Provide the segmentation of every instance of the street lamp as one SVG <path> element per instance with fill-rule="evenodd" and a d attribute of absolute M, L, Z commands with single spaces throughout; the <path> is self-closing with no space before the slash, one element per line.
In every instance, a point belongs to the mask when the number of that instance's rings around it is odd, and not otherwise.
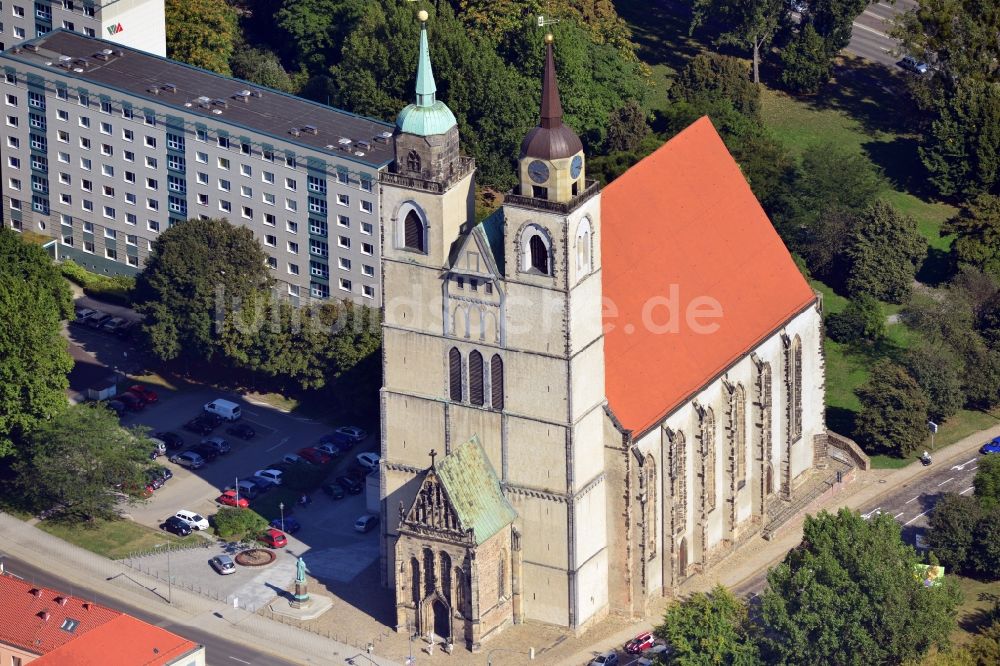
<path fill-rule="evenodd" d="M 284 504 L 283 502 L 279 502 L 279 506 L 281 525 L 282 530 L 284 533 L 284 519 L 283 514 Z"/>
<path fill-rule="evenodd" d="M 163 546 L 166 546 L 168 574 L 168 604 L 172 604 L 172 586 L 171 563 L 170 554 L 171 550 L 169 542 L 154 545 L 158 549 Z"/>

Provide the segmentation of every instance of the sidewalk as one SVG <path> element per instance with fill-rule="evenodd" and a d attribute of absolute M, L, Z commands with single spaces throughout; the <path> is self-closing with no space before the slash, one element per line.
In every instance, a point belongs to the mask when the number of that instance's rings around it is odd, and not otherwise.
<path fill-rule="evenodd" d="M 809 513 L 814 514 L 823 509 L 830 511 L 843 507 L 858 509 L 878 502 L 881 497 L 903 487 L 922 474 L 949 464 L 978 450 L 983 442 L 1000 435 L 1000 425 L 975 433 L 953 444 L 935 451 L 933 468 L 926 468 L 916 461 L 899 470 L 872 470 L 868 472 L 857 471 L 857 479 L 838 494 L 810 508 Z M 769 542 L 757 537 L 714 568 L 714 576 L 699 577 L 684 589 L 685 593 L 706 591 L 720 583 L 730 588 L 738 588 L 780 562 L 789 550 L 801 542 L 804 515 L 794 519 L 775 540 Z M 640 620 L 600 641 L 556 662 L 561 666 L 578 666 L 588 663 L 596 653 L 617 648 L 642 631 L 649 630 L 659 623 L 670 600 L 662 600 L 647 618 Z"/>
<path fill-rule="evenodd" d="M 118 563 L 65 542 L 7 514 L 0 512 L 0 540 L 6 553 L 24 560 L 38 562 L 43 554 L 45 567 L 54 574 L 83 587 L 90 588 L 134 606 L 138 606 L 171 622 L 204 630 L 216 626 L 220 636 L 243 643 L 258 651 L 302 664 L 346 664 L 348 658 L 358 654 L 358 648 L 280 623 L 246 611 L 226 606 L 175 587 L 171 594 L 173 603 L 169 605 L 154 591 L 162 587 L 164 583 L 127 568 Z M 378 666 L 393 666 L 395 662 L 372 655 L 369 660 Z M 209 662 L 214 664 L 219 658 L 208 654 Z"/>

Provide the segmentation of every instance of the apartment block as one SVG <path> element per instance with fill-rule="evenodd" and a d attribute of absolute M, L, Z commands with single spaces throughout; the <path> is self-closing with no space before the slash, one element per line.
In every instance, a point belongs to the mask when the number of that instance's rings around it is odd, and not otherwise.
<path fill-rule="evenodd" d="M 43 35 L 57 29 L 72 31 L 91 37 L 102 37 L 118 44 L 150 52 L 160 56 L 166 56 L 164 0 L 18 0 L 6 1 L 0 2 L 0 50 Z"/>
<path fill-rule="evenodd" d="M 141 268 L 159 233 L 187 218 L 222 218 L 251 229 L 267 252 L 269 265 L 281 291 L 294 299 L 350 298 L 374 307 L 380 305 L 379 174 L 394 160 L 393 126 L 61 28 L 0 53 L 2 128 L 2 214 L 5 226 L 45 234 L 57 240 L 58 256 L 72 259 L 89 269 L 108 274 L 133 274 Z"/>

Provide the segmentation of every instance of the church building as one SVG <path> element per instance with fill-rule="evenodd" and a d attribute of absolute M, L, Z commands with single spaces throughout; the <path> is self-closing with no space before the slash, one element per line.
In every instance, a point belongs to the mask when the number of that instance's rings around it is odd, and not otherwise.
<path fill-rule="evenodd" d="M 670 596 L 691 576 L 711 576 L 718 562 L 761 531 L 775 512 L 790 506 L 827 447 L 820 300 L 803 278 L 708 117 L 700 119 L 603 189 L 587 177 L 586 154 L 578 136 L 563 120 L 551 36 L 547 36 L 539 123 L 523 139 L 518 162 L 519 183 L 495 213 L 477 223 L 474 210 L 475 162 L 461 154 L 455 116 L 436 95 L 424 14 L 421 30 L 415 101 L 400 112 L 394 133 L 395 163 L 380 178 L 382 202 L 384 335 L 381 441 L 381 559 L 383 584 L 396 595 L 397 631 L 431 635 L 474 651 L 506 627 L 530 619 L 580 632 L 609 614 L 641 616 L 655 597 Z"/>

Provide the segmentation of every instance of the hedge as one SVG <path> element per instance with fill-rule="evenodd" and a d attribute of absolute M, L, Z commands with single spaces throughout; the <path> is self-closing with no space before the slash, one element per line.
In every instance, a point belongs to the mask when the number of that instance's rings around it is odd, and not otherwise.
<path fill-rule="evenodd" d="M 131 306 L 131 294 L 135 284 L 135 278 L 121 275 L 115 276 L 106 276 L 88 271 L 71 260 L 65 260 L 60 265 L 63 276 L 81 287 L 88 296 L 110 303 L 126 306 Z"/>

